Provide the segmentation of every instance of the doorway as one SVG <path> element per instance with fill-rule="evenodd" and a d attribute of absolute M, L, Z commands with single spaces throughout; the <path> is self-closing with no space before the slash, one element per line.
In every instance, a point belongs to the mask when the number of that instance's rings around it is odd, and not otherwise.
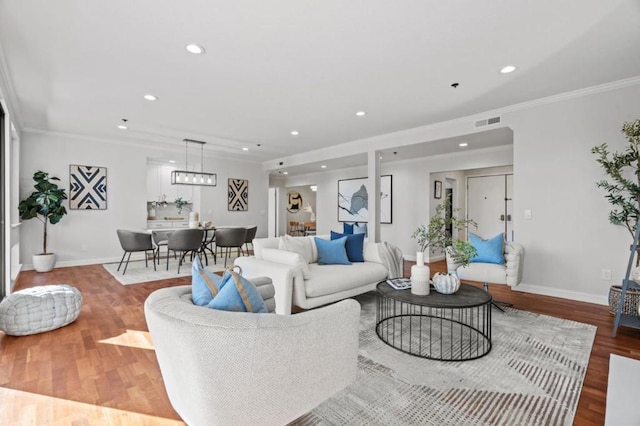
<path fill-rule="evenodd" d="M 490 238 L 500 233 L 504 236 L 505 241 L 514 241 L 514 233 L 512 217 L 513 199 L 513 173 L 508 174 L 502 174 L 479 176 L 468 176 L 467 181 L 467 218 L 475 220 L 478 226 L 475 233 L 483 238 Z"/>

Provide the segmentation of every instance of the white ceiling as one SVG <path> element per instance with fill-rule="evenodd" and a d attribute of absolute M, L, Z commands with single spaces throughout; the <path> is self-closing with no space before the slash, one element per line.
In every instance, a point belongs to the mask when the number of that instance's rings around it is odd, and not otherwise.
<path fill-rule="evenodd" d="M 367 0 L 281 1 L 248 0 L 226 1 L 200 0 L 164 1 L 0 0 L 0 61 L 21 128 L 182 147 L 184 137 L 207 141 L 206 151 L 263 162 L 329 146 L 470 115 L 556 94 L 640 75 L 640 0 L 468 0 L 448 1 L 426 0 Z M 183 47 L 190 42 L 205 46 L 206 55 L 190 55 Z M 500 67 L 514 63 L 518 71 L 507 75 L 499 74 Z M 123 132 L 115 127 L 127 117 L 129 129 Z M 154 103 L 142 99 L 147 92 L 159 97 Z M 363 118 L 355 115 L 359 109 L 368 112 Z M 289 134 L 294 128 L 301 133 L 296 138 Z"/>

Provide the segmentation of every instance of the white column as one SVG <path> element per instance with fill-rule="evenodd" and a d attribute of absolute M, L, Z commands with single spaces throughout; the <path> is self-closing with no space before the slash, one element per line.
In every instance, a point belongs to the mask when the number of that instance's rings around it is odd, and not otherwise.
<path fill-rule="evenodd" d="M 380 208 L 381 204 L 380 191 L 380 155 L 378 151 L 368 151 L 368 186 L 369 190 L 368 199 L 368 240 L 372 242 L 380 242 Z"/>

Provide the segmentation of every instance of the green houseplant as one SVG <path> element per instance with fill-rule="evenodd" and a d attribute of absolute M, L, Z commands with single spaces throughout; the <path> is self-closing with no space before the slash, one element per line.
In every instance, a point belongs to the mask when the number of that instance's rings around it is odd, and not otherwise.
<path fill-rule="evenodd" d="M 622 132 L 629 142 L 624 151 L 620 152 L 610 152 L 606 143 L 593 147 L 590 151 L 597 156 L 596 160 L 605 171 L 607 178 L 596 182 L 597 187 L 605 190 L 605 197 L 613 207 L 609 214 L 609 220 L 612 224 L 624 226 L 633 239 L 640 214 L 640 119 L 633 122 L 625 122 L 622 127 Z M 636 267 L 640 260 L 640 256 L 636 260 Z"/>
<path fill-rule="evenodd" d="M 476 221 L 469 219 L 461 219 L 457 217 L 461 209 L 459 208 L 452 209 L 452 213 L 450 217 L 447 216 L 447 212 L 451 207 L 451 201 L 445 197 L 445 200 L 436 207 L 435 214 L 431 217 L 427 226 L 421 224 L 414 232 L 411 237 L 417 240 L 419 251 L 423 253 L 429 246 L 434 253 L 437 250 L 444 252 L 445 248 L 452 245 L 457 240 L 456 246 L 464 252 L 469 252 L 469 247 L 473 248 L 468 242 L 455 239 L 452 237 L 459 232 L 464 230 L 470 226 L 477 227 Z M 450 227 L 452 230 L 453 236 L 446 230 Z M 469 259 L 475 255 L 474 253 Z"/>
<path fill-rule="evenodd" d="M 628 142 L 623 152 L 610 152 L 607 143 L 592 147 L 591 152 L 597 156 L 596 161 L 604 170 L 607 177 L 595 183 L 597 187 L 603 189 L 606 193 L 605 197 L 613 207 L 609 214 L 609 222 L 615 225 L 625 226 L 633 240 L 640 215 L 640 118 L 632 122 L 623 122 L 622 131 Z M 612 314 L 616 310 L 621 296 L 621 285 L 611 285 L 609 293 L 609 303 Z M 632 272 L 632 279 L 640 280 L 638 265 L 640 261 L 640 250 L 636 255 L 636 267 Z M 629 297 L 639 298 L 640 294 L 638 290 L 631 289 L 627 294 L 626 303 Z M 639 313 L 630 311 L 623 313 L 636 315 Z M 627 306 L 636 305 L 631 303 Z"/>
<path fill-rule="evenodd" d="M 18 206 L 19 213 L 22 220 L 27 220 L 35 218 L 39 220 L 43 223 L 43 252 L 33 256 L 33 260 L 34 268 L 39 272 L 47 272 L 53 269 L 55 265 L 55 254 L 47 252 L 47 229 L 49 222 L 51 225 L 58 223 L 67 212 L 62 202 L 68 198 L 64 189 L 59 187 L 54 181 L 59 181 L 60 179 L 56 177 L 49 177 L 48 173 L 41 171 L 36 171 L 33 176 L 33 180 L 35 181 L 34 190 L 29 197 L 21 201 Z"/>

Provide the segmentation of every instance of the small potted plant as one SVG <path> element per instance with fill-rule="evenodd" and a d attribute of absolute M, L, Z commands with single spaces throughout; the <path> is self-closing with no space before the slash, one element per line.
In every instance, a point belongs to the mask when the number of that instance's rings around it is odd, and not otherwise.
<path fill-rule="evenodd" d="M 184 200 L 180 197 L 179 197 L 175 199 L 174 204 L 175 202 L 177 209 L 178 207 L 178 214 L 181 214 L 183 209 L 189 211 L 190 211 L 189 202 L 189 201 Z"/>
<path fill-rule="evenodd" d="M 67 212 L 62 202 L 68 198 L 64 189 L 59 187 L 54 181 L 59 181 L 60 179 L 56 177 L 49 177 L 49 173 L 38 171 L 33 174 L 33 179 L 36 183 L 33 191 L 29 197 L 19 203 L 18 209 L 22 220 L 27 220 L 36 218 L 43 223 L 43 252 L 39 254 L 33 255 L 33 261 L 34 269 L 38 272 L 47 272 L 52 270 L 55 266 L 56 259 L 55 254 L 47 252 L 47 229 L 48 223 L 53 225 L 59 222 Z"/>

